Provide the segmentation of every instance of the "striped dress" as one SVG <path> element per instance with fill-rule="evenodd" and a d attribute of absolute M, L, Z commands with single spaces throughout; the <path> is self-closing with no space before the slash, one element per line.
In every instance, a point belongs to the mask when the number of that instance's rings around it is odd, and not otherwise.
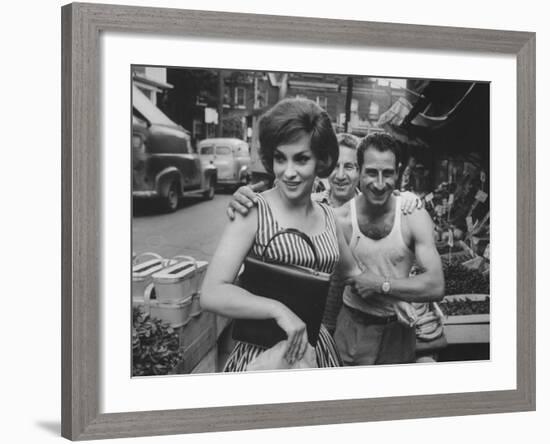
<path fill-rule="evenodd" d="M 266 252 L 266 257 L 276 261 L 310 268 L 314 268 L 315 260 L 312 251 L 301 238 L 291 234 L 283 234 L 273 239 Z M 310 237 L 317 251 L 321 271 L 331 274 L 339 260 L 339 253 L 334 215 L 332 211 L 327 205 L 320 203 L 314 203 L 314 205 L 320 205 L 323 210 L 325 218 L 325 230 L 321 233 Z M 269 206 L 263 196 L 258 194 L 258 226 L 252 250 L 257 255 L 262 255 L 265 246 L 274 234 L 283 229 L 275 219 Z M 248 364 L 266 349 L 262 347 L 246 343 L 238 342 L 231 353 L 224 368 L 224 372 L 234 372 L 245 371 Z M 322 324 L 319 337 L 315 350 L 318 367 L 337 367 L 342 366 L 342 362 L 332 337 Z"/>

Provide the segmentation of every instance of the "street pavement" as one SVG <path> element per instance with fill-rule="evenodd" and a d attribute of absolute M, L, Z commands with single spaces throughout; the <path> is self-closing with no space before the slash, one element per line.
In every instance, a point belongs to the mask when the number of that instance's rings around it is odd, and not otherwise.
<path fill-rule="evenodd" d="M 185 198 L 182 207 L 173 213 L 164 214 L 153 207 L 152 202 L 144 201 L 136 202 L 132 222 L 132 245 L 133 253 L 154 252 L 165 258 L 169 258 L 178 255 L 189 255 L 198 260 L 205 260 L 210 261 L 228 218 L 225 213 L 228 203 L 232 198 L 232 194 L 217 194 L 212 201 L 206 201 L 196 198 Z"/>

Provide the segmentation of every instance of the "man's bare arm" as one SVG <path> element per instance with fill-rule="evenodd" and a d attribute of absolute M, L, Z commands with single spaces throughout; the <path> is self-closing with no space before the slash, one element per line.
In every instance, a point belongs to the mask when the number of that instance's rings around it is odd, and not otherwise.
<path fill-rule="evenodd" d="M 444 295 L 444 281 L 441 261 L 434 242 L 433 233 L 433 223 L 425 208 L 417 211 L 407 217 L 408 230 L 410 231 L 417 263 L 425 269 L 424 273 L 411 277 L 397 279 L 393 278 L 389 279 L 391 287 L 390 296 L 406 302 L 424 302 L 441 300 Z M 361 297 L 366 298 L 380 294 L 382 285 L 386 277 L 377 274 L 369 270 L 365 270 L 362 274 L 346 281 Z"/>
<path fill-rule="evenodd" d="M 429 215 L 426 210 L 422 209 L 415 212 L 407 217 L 407 222 L 414 245 L 414 250 L 417 263 L 426 271 L 424 273 L 414 276 L 401 279 L 391 279 L 391 294 L 400 299 L 409 302 L 436 301 L 441 300 L 444 295 L 444 280 L 441 260 L 436 248 L 433 235 L 433 223 Z"/>

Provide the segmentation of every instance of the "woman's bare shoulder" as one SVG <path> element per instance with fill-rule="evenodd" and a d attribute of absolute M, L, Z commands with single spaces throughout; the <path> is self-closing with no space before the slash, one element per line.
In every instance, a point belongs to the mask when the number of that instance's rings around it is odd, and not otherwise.
<path fill-rule="evenodd" d="M 235 217 L 233 221 L 229 221 L 226 226 L 226 230 L 230 232 L 234 235 L 239 237 L 241 236 L 247 236 L 255 232 L 257 228 L 258 210 L 257 206 L 251 207 L 246 215 L 243 215 L 237 212 L 235 213 Z"/>

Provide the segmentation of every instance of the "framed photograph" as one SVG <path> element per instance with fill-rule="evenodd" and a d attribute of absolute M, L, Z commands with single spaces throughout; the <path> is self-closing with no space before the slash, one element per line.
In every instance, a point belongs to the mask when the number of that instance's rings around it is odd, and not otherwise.
<path fill-rule="evenodd" d="M 535 410 L 535 37 L 533 33 L 75 3 L 62 8 L 63 92 L 63 154 L 62 435 L 75 440 L 248 429 Z M 332 285 L 313 322 L 306 313 L 296 344 L 314 344 L 308 364 L 297 345 L 294 358 L 279 358 L 284 365 L 258 366 L 258 356 L 276 342 L 251 345 L 239 315 L 220 302 L 231 289 L 219 283 L 241 279 L 236 300 L 246 293 L 248 261 L 240 267 L 258 234 L 248 240 L 228 230 L 234 190 L 246 185 L 265 190 L 258 204 L 257 232 L 264 212 L 284 221 L 288 214 L 276 211 L 279 197 L 296 203 L 303 188 L 330 222 L 341 206 L 370 221 L 367 225 L 349 223 L 366 241 L 365 256 L 344 229 L 342 236 L 363 273 L 338 293 Z M 269 129 L 298 110 L 326 123 L 321 136 L 301 147 L 304 130 L 276 142 L 269 158 Z M 408 336 L 382 340 L 377 357 L 356 354 L 366 339 L 351 345 L 342 326 L 363 324 L 367 320 L 380 326 L 384 338 L 396 336 L 388 325 L 405 325 Z M 332 242 L 345 257 L 336 235 L 318 241 L 315 224 L 300 226 L 313 240 L 311 264 L 329 276 L 338 262 L 322 249 Z M 384 266 L 372 261 L 372 251 L 396 233 L 404 253 Z M 307 248 L 292 240 L 283 256 L 293 265 Z M 326 146 L 334 146 L 336 157 L 325 170 L 319 166 Z M 390 222 L 377 224 L 369 208 L 387 208 Z M 412 221 L 420 213 L 428 218 L 428 241 Z M 393 202 L 409 206 L 409 215 L 397 217 Z M 287 323 L 281 321 L 268 327 L 285 335 Z M 383 305 L 394 294 L 400 304 Z M 405 286 L 413 280 L 417 293 Z M 308 162 L 317 162 L 309 173 Z"/>

